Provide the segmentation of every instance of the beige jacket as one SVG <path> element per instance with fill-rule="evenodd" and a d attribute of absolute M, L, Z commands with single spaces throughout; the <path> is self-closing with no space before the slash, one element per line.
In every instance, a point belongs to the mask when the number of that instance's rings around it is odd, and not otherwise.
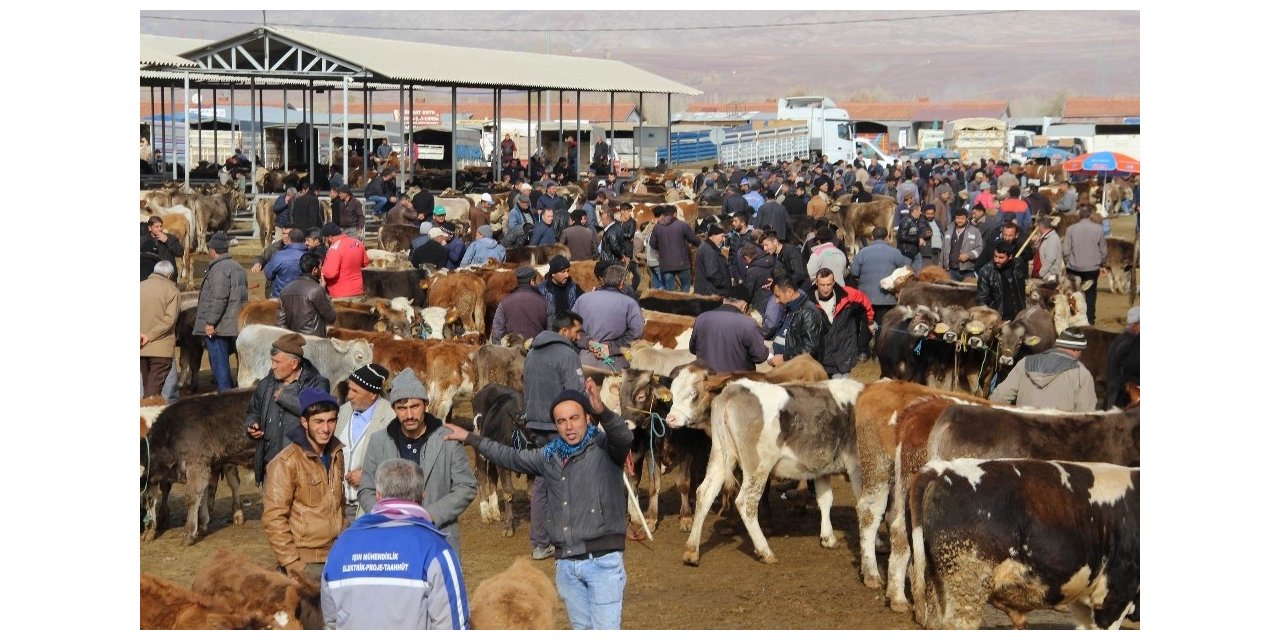
<path fill-rule="evenodd" d="M 339 408 L 336 437 L 343 442 L 343 452 L 346 463 L 346 472 L 362 468 L 368 443 L 374 433 L 385 430 L 388 424 L 396 418 L 395 413 L 389 401 L 383 397 L 379 397 L 373 408 L 373 416 L 358 442 L 351 438 L 351 419 L 354 411 L 350 402 L 343 403 Z M 359 487 L 346 484 L 345 489 L 345 499 L 348 504 L 357 504 Z M 358 515 L 364 514 L 363 509 L 358 509 Z"/>
<path fill-rule="evenodd" d="M 178 303 L 179 293 L 175 285 L 166 277 L 153 273 L 140 284 L 140 333 L 148 337 L 148 343 L 140 348 L 140 357 L 173 357 L 176 345 L 175 326 L 179 309 Z"/>

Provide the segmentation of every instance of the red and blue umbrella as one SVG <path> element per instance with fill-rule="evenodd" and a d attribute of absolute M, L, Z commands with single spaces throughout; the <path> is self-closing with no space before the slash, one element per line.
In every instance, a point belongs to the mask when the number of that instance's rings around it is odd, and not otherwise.
<path fill-rule="evenodd" d="M 1107 151 L 1102 151 L 1075 157 L 1065 162 L 1063 167 L 1066 172 L 1082 172 L 1105 176 L 1113 176 L 1121 174 L 1135 174 L 1140 173 L 1140 161 L 1126 155 Z"/>

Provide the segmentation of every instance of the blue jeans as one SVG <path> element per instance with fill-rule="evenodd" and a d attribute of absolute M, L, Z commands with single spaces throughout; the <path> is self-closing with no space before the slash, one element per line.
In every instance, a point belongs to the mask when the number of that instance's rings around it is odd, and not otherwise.
<path fill-rule="evenodd" d="M 375 211 L 379 213 L 384 213 L 387 209 L 388 199 L 383 196 L 376 195 L 372 196 L 366 196 L 367 201 L 375 204 Z"/>
<path fill-rule="evenodd" d="M 662 272 L 662 276 L 663 288 L 670 291 L 675 291 L 680 290 L 686 292 L 691 291 L 692 285 L 690 270 L 686 269 L 685 270 L 670 272 L 666 271 Z M 678 276 L 682 289 L 677 289 L 676 282 Z"/>
<path fill-rule="evenodd" d="M 956 269 L 949 269 L 949 273 L 952 280 L 958 282 L 963 281 L 967 277 L 976 273 L 975 271 L 969 271 L 967 272 Z"/>
<path fill-rule="evenodd" d="M 175 358 L 173 364 L 163 385 L 162 394 L 169 404 L 176 402 L 178 398 L 178 367 L 179 369 L 178 359 Z"/>
<path fill-rule="evenodd" d="M 204 337 L 208 357 L 218 392 L 228 391 L 236 388 L 236 384 L 232 377 L 231 372 L 229 358 L 234 337 L 218 336 L 211 337 Z"/>
<path fill-rule="evenodd" d="M 651 276 L 651 288 L 660 290 L 664 289 L 664 285 L 661 271 L 657 266 L 648 268 Z"/>
<path fill-rule="evenodd" d="M 622 552 L 616 551 L 589 559 L 579 560 L 558 559 L 556 563 L 556 581 L 558 591 L 566 606 L 568 616 L 573 629 L 621 629 L 622 600 L 627 579 Z"/>

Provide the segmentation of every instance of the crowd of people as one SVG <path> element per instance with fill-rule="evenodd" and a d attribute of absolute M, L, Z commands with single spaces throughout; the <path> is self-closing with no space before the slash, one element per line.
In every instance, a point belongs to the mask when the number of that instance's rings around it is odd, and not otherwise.
<path fill-rule="evenodd" d="M 957 280 L 975 279 L 979 301 L 1011 319 L 1026 306 L 1025 281 L 1078 277 L 1085 285 L 1089 322 L 1094 322 L 1098 271 L 1106 257 L 1105 229 L 1087 210 L 1059 243 L 1050 214 L 1074 211 L 1074 197 L 1053 204 L 1006 167 L 995 165 L 926 164 L 885 167 L 875 162 L 784 162 L 776 166 L 704 168 L 693 181 L 700 198 L 721 203 L 719 212 L 688 224 L 673 205 L 654 206 L 655 220 L 638 230 L 631 205 L 619 199 L 624 186 L 607 163 L 592 161 L 599 174 L 588 179 L 584 206 L 573 210 L 555 178 L 511 172 L 510 207 L 503 218 L 492 195 L 485 193 L 467 215 L 467 239 L 425 188 L 412 197 L 398 191 L 388 170 L 367 185 L 364 195 L 385 223 L 419 225 L 409 256 L 413 266 L 450 269 L 503 260 L 511 248 L 564 243 L 572 257 L 553 256 L 543 278 L 527 265 L 515 271 L 517 286 L 497 307 L 490 340 L 513 335 L 529 342 L 522 397 L 534 448 L 522 451 L 445 422 L 427 410 L 431 399 L 415 371 L 405 368 L 393 380 L 381 365 L 366 365 L 349 375 L 345 400 L 328 395 L 332 384 L 304 356 L 305 335 L 323 336 L 336 317 L 333 301 L 363 296 L 365 209 L 349 187 L 329 185 L 333 217 L 323 221 L 315 184 L 288 190 L 273 203 L 281 238 L 267 246 L 249 269 L 266 277 L 266 297 L 280 299 L 278 325 L 291 331 L 272 344 L 270 374 L 257 383 L 242 427 L 255 444 L 254 473 L 264 495 L 262 526 L 282 571 L 320 577 L 326 623 L 332 628 L 467 628 L 467 593 L 462 578 L 458 518 L 477 496 L 477 484 L 464 445 L 507 468 L 532 475 L 530 543 L 534 560 L 556 558 L 556 583 L 574 628 L 620 628 L 625 572 L 626 498 L 618 478 L 633 437 L 620 418 L 602 405 L 598 383 L 583 370 L 628 368 L 626 348 L 643 333 L 641 261 L 651 288 L 720 296 L 724 304 L 695 318 L 688 349 L 717 373 L 742 372 L 809 354 L 834 378 L 844 378 L 870 355 L 884 316 L 898 301 L 879 282 L 898 268 L 937 265 Z M 184 248 L 152 217 L 142 235 L 142 394 L 175 397 L 172 362 L 179 295 L 172 278 Z M 219 231 L 208 241 L 209 263 L 200 286 L 194 333 L 203 338 L 218 392 L 235 388 L 230 366 L 240 308 L 248 301 L 247 271 L 229 256 L 229 238 Z M 1094 408 L 1093 379 L 1078 361 L 1086 338 L 1069 328 L 1049 352 L 1021 360 L 991 397 L 997 402 L 1085 411 Z M 847 193 L 858 203 L 889 195 L 897 204 L 892 225 L 875 227 L 869 244 L 852 255 L 825 214 L 831 202 Z M 1139 317 L 1135 306 L 1112 350 L 1109 383 L 1136 379 Z M 601 285 L 588 292 L 570 277 L 571 261 L 594 260 Z M 1104 406 L 1124 404 L 1126 390 L 1109 384 Z M 513 161 L 508 138 L 501 146 L 504 161 Z"/>

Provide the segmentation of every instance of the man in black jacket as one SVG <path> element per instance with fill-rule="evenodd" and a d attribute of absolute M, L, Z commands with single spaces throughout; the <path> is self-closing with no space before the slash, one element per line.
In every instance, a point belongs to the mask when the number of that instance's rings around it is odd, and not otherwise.
<path fill-rule="evenodd" d="M 161 261 L 168 261 L 176 265 L 184 254 L 184 249 L 181 243 L 176 237 L 165 232 L 163 226 L 163 220 L 157 216 L 151 216 L 147 222 L 147 235 L 142 236 L 141 245 L 141 280 L 145 281 L 153 272 L 155 264 Z"/>
<path fill-rule="evenodd" d="M 367 183 L 364 194 L 366 200 L 375 203 L 375 214 L 382 214 L 389 210 L 396 202 L 394 182 L 391 177 L 395 174 L 394 169 L 385 169 Z"/>
<path fill-rule="evenodd" d="M 788 279 L 775 277 L 772 287 L 773 295 L 783 307 L 783 317 L 778 331 L 775 336 L 773 346 L 773 356 L 767 361 L 775 367 L 786 361 L 807 353 L 820 362 L 822 358 L 824 327 L 821 312 L 802 290 L 798 290 L 794 282 Z"/>
<path fill-rule="evenodd" d="M 822 357 L 818 359 L 832 379 L 847 377 L 851 369 L 867 357 L 858 353 L 864 336 L 874 321 L 874 311 L 869 301 L 863 293 L 854 287 L 837 284 L 834 272 L 825 266 L 816 271 L 814 287 L 809 291 L 810 297 L 822 313 L 824 324 L 824 335 Z"/>
<path fill-rule="evenodd" d="M 995 245 L 991 262 L 985 265 L 977 271 L 977 297 L 978 303 L 999 311 L 1004 320 L 1011 321 L 1026 306 L 1025 295 L 1025 268 L 1019 259 L 1013 256 L 1015 250 L 1009 242 L 1002 240 Z"/>
<path fill-rule="evenodd" d="M 783 242 L 775 230 L 770 230 L 763 233 L 761 244 L 765 251 L 775 256 L 777 267 L 785 269 L 788 273 L 793 284 L 799 289 L 803 291 L 811 286 L 806 264 L 802 257 L 800 248 Z"/>
<path fill-rule="evenodd" d="M 721 213 L 731 215 L 734 213 L 747 210 L 749 206 L 744 197 L 738 193 L 737 182 L 731 182 L 726 188 Z"/>
<path fill-rule="evenodd" d="M 308 231 L 312 229 L 318 229 L 323 226 L 322 211 L 319 201 L 311 184 L 303 182 L 299 187 L 299 194 L 294 201 L 293 210 L 293 219 L 294 227 Z"/>
<path fill-rule="evenodd" d="M 704 295 L 724 295 L 730 284 L 728 264 L 720 249 L 725 237 L 725 231 L 717 225 L 713 225 L 708 228 L 706 238 L 697 248 L 694 282 L 694 293 Z"/>
<path fill-rule="evenodd" d="M 271 352 L 271 374 L 257 383 L 242 423 L 249 438 L 256 440 L 254 462 L 255 480 L 260 486 L 265 479 L 267 464 L 289 443 L 285 436 L 285 431 L 298 425 L 302 410 L 298 396 L 304 387 L 328 391 L 329 382 L 302 353 L 306 341 L 300 334 L 288 333 L 273 342 Z"/>

